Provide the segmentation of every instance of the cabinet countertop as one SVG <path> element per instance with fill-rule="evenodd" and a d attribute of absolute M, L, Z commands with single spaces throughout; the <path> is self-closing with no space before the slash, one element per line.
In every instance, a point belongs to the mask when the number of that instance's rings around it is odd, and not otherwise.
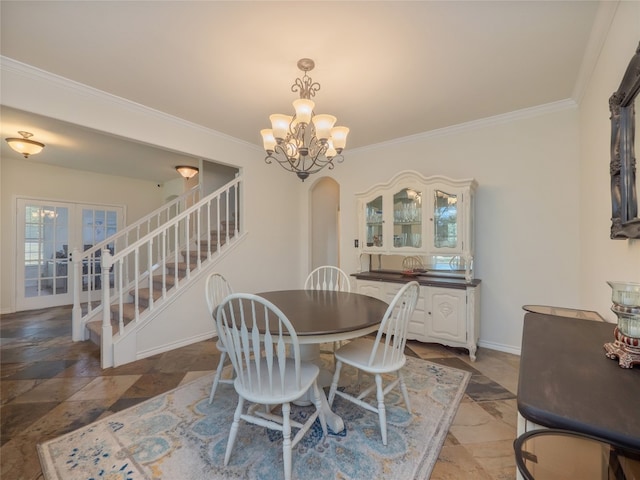
<path fill-rule="evenodd" d="M 613 341 L 615 324 L 541 314 L 527 313 L 524 318 L 524 324 L 518 390 L 518 410 L 525 418 L 545 427 L 564 429 L 595 436 L 610 442 L 640 450 L 640 368 L 626 369 L 619 366 L 618 361 L 606 358 L 603 344 Z"/>
<path fill-rule="evenodd" d="M 395 283 L 407 283 L 414 280 L 418 282 L 420 285 L 450 288 L 464 289 L 476 287 L 480 284 L 481 280 L 477 279 L 473 279 L 470 283 L 463 278 L 440 277 L 433 275 L 406 276 L 399 272 L 387 271 L 368 271 L 352 274 L 356 279 L 374 281 L 381 281 Z"/>

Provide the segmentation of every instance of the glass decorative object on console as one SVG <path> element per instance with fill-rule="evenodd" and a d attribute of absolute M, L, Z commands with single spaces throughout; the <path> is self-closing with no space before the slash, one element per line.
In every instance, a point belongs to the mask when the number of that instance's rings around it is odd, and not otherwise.
<path fill-rule="evenodd" d="M 607 282 L 612 289 L 612 299 L 613 303 L 611 310 L 618 316 L 617 326 L 614 331 L 614 335 L 615 341 L 604 345 L 607 357 L 613 359 L 618 358 L 620 367 L 629 368 L 636 364 L 640 364 L 640 283 L 611 281 Z"/>
<path fill-rule="evenodd" d="M 436 248 L 455 248 L 458 240 L 457 223 L 458 208 L 457 203 L 458 199 L 456 195 L 439 190 L 434 190 L 434 203 L 433 210 L 434 216 L 433 220 L 434 228 L 434 240 Z"/>

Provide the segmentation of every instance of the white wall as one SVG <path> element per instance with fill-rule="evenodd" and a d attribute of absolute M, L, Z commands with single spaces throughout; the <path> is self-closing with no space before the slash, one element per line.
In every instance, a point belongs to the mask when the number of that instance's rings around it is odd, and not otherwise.
<path fill-rule="evenodd" d="M 341 196 L 341 268 L 355 272 L 358 262 L 352 239 L 358 238 L 354 195 L 376 183 L 386 181 L 399 171 L 412 168 L 426 175 L 440 174 L 456 178 L 474 177 L 479 183 L 476 214 L 476 276 L 482 280 L 480 345 L 510 351 L 519 351 L 523 316 L 521 306 L 527 302 L 593 309 L 608 315 L 611 291 L 604 281 L 610 279 L 640 281 L 640 241 L 610 241 L 609 145 L 610 141 L 608 98 L 616 88 L 640 37 L 640 2 L 621 2 L 600 58 L 579 108 L 563 103 L 358 150 L 346 151 L 346 161 L 327 174 L 339 181 Z M 246 178 L 243 218 L 250 235 L 236 254 L 226 258 L 219 267 L 231 280 L 236 290 L 253 291 L 295 287 L 302 282 L 310 264 L 309 239 L 310 181 L 302 183 L 274 165 L 264 165 L 261 149 L 174 118 L 81 87 L 71 88 L 67 82 L 49 80 L 46 75 L 33 75 L 2 69 L 2 104 L 208 159 L 240 167 Z M 7 182 L 4 166 L 0 175 L 4 187 Z M 7 281 L 2 277 L 3 307 Z M 4 224 L 1 239 L 4 248 L 7 237 Z M 4 191 L 3 187 L 2 223 L 5 218 Z M 7 259 L 2 258 L 3 273 Z"/>
<path fill-rule="evenodd" d="M 16 205 L 15 201 L 17 197 L 26 197 L 69 202 L 102 204 L 106 205 L 125 206 L 125 222 L 132 222 L 148 213 L 162 204 L 162 189 L 157 187 L 155 182 L 68 169 L 22 159 L 16 160 L 4 158 L 0 165 L 2 172 L 0 198 L 1 206 L 0 213 L 2 225 L 2 248 L 0 252 L 2 259 L 2 283 L 0 311 L 4 313 L 15 311 L 16 287 L 15 277 L 17 265 L 16 258 Z"/>
<path fill-rule="evenodd" d="M 610 178 L 609 172 L 611 128 L 608 99 L 618 88 L 626 68 L 640 41 L 640 2 L 620 2 L 597 65 L 580 106 L 580 144 L 581 200 L 580 227 L 581 231 L 580 284 L 581 302 L 584 308 L 598 311 L 610 321 L 615 321 L 616 317 L 611 311 L 611 290 L 605 282 L 611 280 L 640 282 L 640 240 L 610 240 L 611 213 Z M 636 112 L 636 128 L 640 123 L 640 112 Z M 640 157 L 640 152 L 636 151 L 636 158 Z"/>
<path fill-rule="evenodd" d="M 413 169 L 426 175 L 441 174 L 456 178 L 474 177 L 479 183 L 476 207 L 476 277 L 482 279 L 480 346 L 518 353 L 520 347 L 524 304 L 545 304 L 596 310 L 611 322 L 616 320 L 610 310 L 612 293 L 605 280 L 640 281 L 640 240 L 611 240 L 609 236 L 611 209 L 609 166 L 610 154 L 610 128 L 608 99 L 617 88 L 629 61 L 638 46 L 640 27 L 640 2 L 620 2 L 601 54 L 578 109 L 567 102 L 540 108 L 412 137 L 394 143 L 346 152 L 346 161 L 330 173 L 341 185 L 341 268 L 353 272 L 359 264 L 352 240 L 358 238 L 353 195 L 376 183 L 387 181 L 400 170 Z"/>
<path fill-rule="evenodd" d="M 239 167 L 244 175 L 244 205 L 241 205 L 243 226 L 250 235 L 237 250 L 222 263 L 221 271 L 231 279 L 235 290 L 253 292 L 269 289 L 292 288 L 301 284 L 304 279 L 297 266 L 301 263 L 298 251 L 290 247 L 300 243 L 298 224 L 293 220 L 300 216 L 298 179 L 277 166 L 263 163 L 264 154 L 260 148 L 179 119 L 126 101 L 29 67 L 25 66 L 20 68 L 3 68 L 1 72 L 3 105 L 55 118 L 145 143 Z M 5 239 L 15 235 L 15 229 L 6 232 L 5 184 L 10 181 L 2 164 L 2 245 L 4 251 Z M 78 191 L 75 195 L 89 200 L 93 197 L 74 182 L 63 186 L 47 194 L 58 197 L 69 196 L 71 191 Z M 41 179 L 32 183 L 34 190 L 54 188 L 49 181 Z M 8 281 L 2 278 L 2 309 L 6 308 L 4 299 Z M 154 199 L 158 206 L 163 194 L 162 189 L 157 189 L 159 197 Z M 2 258 L 2 265 L 5 272 L 6 259 Z M 24 193 L 21 186 L 15 193 Z"/>
<path fill-rule="evenodd" d="M 476 205 L 476 278 L 482 279 L 480 345 L 518 353 L 520 346 L 523 314 L 522 305 L 530 303 L 579 307 L 579 195 L 578 116 L 577 107 L 567 102 L 411 138 L 396 142 L 347 152 L 345 161 L 330 173 L 341 185 L 341 268 L 354 272 L 358 264 L 357 252 L 352 241 L 357 238 L 355 194 L 379 182 L 385 182 L 400 171 L 410 169 L 428 176 L 438 174 L 456 178 L 475 178 L 479 183 Z"/>
<path fill-rule="evenodd" d="M 323 177 L 312 183 L 311 196 L 311 245 L 311 270 L 324 265 L 332 265 L 337 266 L 339 262 L 339 256 L 338 243 L 339 233 L 337 226 L 339 215 L 339 205 L 340 193 L 339 186 L 332 178 Z"/>

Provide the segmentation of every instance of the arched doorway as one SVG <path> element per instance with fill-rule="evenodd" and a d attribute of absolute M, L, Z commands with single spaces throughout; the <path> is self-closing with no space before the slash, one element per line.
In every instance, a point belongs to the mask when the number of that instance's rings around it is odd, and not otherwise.
<path fill-rule="evenodd" d="M 329 177 L 323 177 L 314 184 L 311 190 L 311 230 L 310 234 L 311 242 L 310 248 L 311 256 L 311 269 L 324 265 L 330 265 L 339 266 L 340 258 L 339 253 L 339 215 L 340 191 L 339 184 L 333 179 Z"/>

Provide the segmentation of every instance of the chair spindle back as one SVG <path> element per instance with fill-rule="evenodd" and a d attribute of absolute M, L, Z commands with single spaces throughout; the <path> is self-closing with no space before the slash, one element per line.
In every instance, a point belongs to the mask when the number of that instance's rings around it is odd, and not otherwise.
<path fill-rule="evenodd" d="M 237 379 L 243 389 L 257 393 L 261 392 L 270 396 L 284 395 L 287 388 L 285 379 L 292 374 L 286 370 L 292 369 L 291 358 L 295 371 L 295 388 L 300 388 L 301 383 L 300 366 L 300 355 L 297 335 L 289 320 L 279 308 L 267 300 L 257 295 L 239 293 L 228 296 L 219 307 L 217 314 L 217 322 L 218 334 L 222 339 L 232 363 Z"/>
<path fill-rule="evenodd" d="M 349 292 L 351 288 L 349 278 L 345 272 L 339 268 L 334 266 L 322 266 L 313 270 L 308 276 L 305 282 L 305 289 L 310 290 L 338 291 Z"/>
<path fill-rule="evenodd" d="M 380 326 L 370 355 L 368 365 L 372 366 L 377 357 L 379 360 L 378 352 L 382 348 L 382 362 L 384 365 L 396 363 L 404 354 L 409 321 L 415 309 L 419 295 L 419 283 L 412 281 L 403 286 L 393 299 L 386 311 Z"/>

